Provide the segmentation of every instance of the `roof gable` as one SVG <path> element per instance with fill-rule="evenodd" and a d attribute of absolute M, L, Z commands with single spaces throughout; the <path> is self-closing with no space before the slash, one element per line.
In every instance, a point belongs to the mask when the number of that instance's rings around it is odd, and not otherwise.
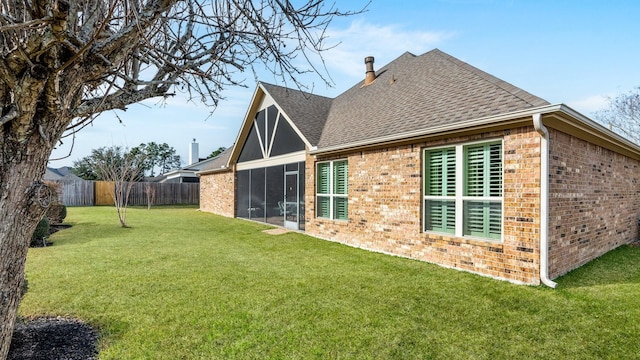
<path fill-rule="evenodd" d="M 273 105 L 278 109 L 279 117 L 290 124 L 292 132 L 298 135 L 307 147 L 312 148 L 316 147 L 320 138 L 332 99 L 325 97 L 266 83 L 259 83 L 253 96 L 230 155 L 229 163 L 236 163 L 249 136 L 251 136 L 255 117 L 261 111 Z"/>
<path fill-rule="evenodd" d="M 436 49 L 419 56 L 407 52 L 378 70 L 376 80 L 369 85 L 357 84 L 334 99 L 330 110 L 318 145 L 319 149 L 370 141 L 374 143 L 376 139 L 413 132 L 417 130 L 464 122 L 475 119 L 546 105 L 548 102 L 444 53 Z"/>
<path fill-rule="evenodd" d="M 282 109 L 288 119 L 293 123 L 312 146 L 317 146 L 319 140 L 323 130 L 331 104 L 332 99 L 330 98 L 266 83 L 261 83 L 261 85 L 274 100 L 278 106 Z"/>

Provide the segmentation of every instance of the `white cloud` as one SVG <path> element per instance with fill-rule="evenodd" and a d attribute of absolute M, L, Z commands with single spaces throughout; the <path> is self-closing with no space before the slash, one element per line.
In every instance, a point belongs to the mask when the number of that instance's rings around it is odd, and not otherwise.
<path fill-rule="evenodd" d="M 399 25 L 388 25 L 380 26 L 360 20 L 352 22 L 347 29 L 328 29 L 328 44 L 340 43 L 336 47 L 324 53 L 326 64 L 340 89 L 343 77 L 338 74 L 348 75 L 350 83 L 346 86 L 352 85 L 353 79 L 358 79 L 364 76 L 364 57 L 369 56 L 375 56 L 377 66 L 381 66 L 389 62 L 407 51 L 420 55 L 447 40 L 455 36 L 455 32 L 441 31 L 427 31 L 411 30 Z"/>

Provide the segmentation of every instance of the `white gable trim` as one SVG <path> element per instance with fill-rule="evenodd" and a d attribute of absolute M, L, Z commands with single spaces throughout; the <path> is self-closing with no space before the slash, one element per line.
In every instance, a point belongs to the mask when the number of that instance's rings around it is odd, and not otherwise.
<path fill-rule="evenodd" d="M 236 170 L 244 170 L 274 166 L 306 161 L 306 151 L 302 150 L 297 152 L 271 157 L 267 159 L 261 159 L 255 160 L 239 163 L 236 166 Z"/>

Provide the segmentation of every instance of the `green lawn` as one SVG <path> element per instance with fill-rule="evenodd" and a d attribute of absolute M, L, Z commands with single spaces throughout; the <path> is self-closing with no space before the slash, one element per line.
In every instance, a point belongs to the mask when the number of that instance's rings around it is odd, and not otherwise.
<path fill-rule="evenodd" d="M 52 247 L 29 249 L 27 272 L 30 289 L 20 308 L 21 316 L 58 315 L 82 318 L 101 331 L 100 359 L 541 359 L 640 359 L 640 248 L 625 246 L 558 280 L 558 289 L 515 285 L 425 263 L 356 249 L 296 233 L 269 235 L 261 232 L 269 227 L 199 212 L 192 208 L 128 209 L 128 222 L 133 228 L 120 228 L 114 208 L 109 207 L 69 208 L 67 220 L 74 227 L 54 234 Z"/>

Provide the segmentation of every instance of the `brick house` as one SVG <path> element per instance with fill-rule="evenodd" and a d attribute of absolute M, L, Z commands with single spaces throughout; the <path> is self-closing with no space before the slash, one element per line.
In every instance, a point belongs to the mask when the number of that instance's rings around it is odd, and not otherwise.
<path fill-rule="evenodd" d="M 365 59 L 366 79 L 333 99 L 264 83 L 258 84 L 234 146 L 216 163 L 201 171 L 201 210 L 301 230 L 309 235 L 366 249 L 416 259 L 517 283 L 556 285 L 552 280 L 619 246 L 638 239 L 640 210 L 640 148 L 563 104 L 554 105 L 440 51 L 435 49 L 417 57 L 407 52 L 375 72 L 372 58 Z"/>

